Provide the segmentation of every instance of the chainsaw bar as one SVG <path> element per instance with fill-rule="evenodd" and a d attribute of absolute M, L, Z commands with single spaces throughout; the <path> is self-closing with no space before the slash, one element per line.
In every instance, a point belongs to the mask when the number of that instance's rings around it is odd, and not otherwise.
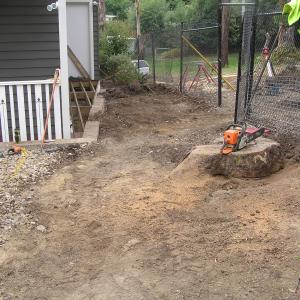
<path fill-rule="evenodd" d="M 262 136 L 263 136 L 265 132 L 265 128 L 260 128 L 262 129 L 257 129 L 250 133 L 246 131 L 240 136 L 237 146 L 236 144 L 236 149 L 240 150 L 244 148 L 250 143 Z"/>

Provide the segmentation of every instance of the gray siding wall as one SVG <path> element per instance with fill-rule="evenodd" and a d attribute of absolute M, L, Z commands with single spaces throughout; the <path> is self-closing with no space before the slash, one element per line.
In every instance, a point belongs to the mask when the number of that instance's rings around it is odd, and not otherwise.
<path fill-rule="evenodd" d="M 60 62 L 59 57 L 59 32 L 57 11 L 47 12 L 46 6 L 55 1 L 51 0 L 0 0 L 0 81 L 8 81 L 46 79 L 52 77 L 56 68 L 59 67 Z"/>
<path fill-rule="evenodd" d="M 99 34 L 98 15 L 98 7 L 94 5 L 93 21 L 94 27 L 94 67 L 94 73 L 95 79 L 99 79 L 100 78 L 99 61 Z"/>

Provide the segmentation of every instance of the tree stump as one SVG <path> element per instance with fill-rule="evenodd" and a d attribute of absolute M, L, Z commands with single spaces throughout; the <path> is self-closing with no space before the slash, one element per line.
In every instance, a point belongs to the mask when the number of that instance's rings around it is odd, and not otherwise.
<path fill-rule="evenodd" d="M 181 174 L 192 171 L 196 171 L 199 174 L 221 175 L 229 177 L 242 178 L 259 178 L 268 176 L 280 170 L 284 167 L 284 158 L 279 144 L 269 139 L 261 138 L 257 140 L 257 143 L 248 145 L 246 148 L 228 155 L 221 155 L 220 151 L 221 147 L 220 145 L 205 145 L 196 147 L 190 154 L 173 172 L 173 174 Z"/>

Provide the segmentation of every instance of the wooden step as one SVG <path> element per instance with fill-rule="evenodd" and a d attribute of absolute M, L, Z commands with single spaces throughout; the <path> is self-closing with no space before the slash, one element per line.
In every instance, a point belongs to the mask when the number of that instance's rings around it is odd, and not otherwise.
<path fill-rule="evenodd" d="M 94 99 L 95 95 L 95 93 L 90 91 L 87 91 L 86 93 L 82 91 L 78 92 L 76 92 L 76 95 L 78 100 L 81 99 L 86 99 L 86 95 L 88 95 L 89 99 L 92 101 Z M 70 92 L 70 99 L 73 100 L 74 98 L 75 97 L 73 92 Z"/>

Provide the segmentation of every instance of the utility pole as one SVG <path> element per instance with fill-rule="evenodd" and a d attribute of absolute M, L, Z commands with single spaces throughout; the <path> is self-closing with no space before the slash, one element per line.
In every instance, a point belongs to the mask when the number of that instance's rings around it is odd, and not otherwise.
<path fill-rule="evenodd" d="M 218 0 L 218 107 L 221 107 L 222 105 L 222 65 L 223 67 L 222 60 L 222 34 L 223 30 L 222 26 L 223 24 L 222 20 L 223 12 L 222 0 Z"/>
<path fill-rule="evenodd" d="M 139 73 L 140 63 L 140 54 L 141 46 L 140 48 L 141 36 L 141 30 L 140 13 L 140 0 L 135 0 L 136 18 L 136 33 L 137 43 L 138 61 L 138 71 Z"/>
<path fill-rule="evenodd" d="M 106 12 L 105 5 L 105 0 L 99 0 L 99 8 L 98 12 L 99 12 L 98 18 L 99 22 L 99 27 L 102 32 L 104 27 L 105 21 Z"/>
<path fill-rule="evenodd" d="M 229 37 L 230 17 L 230 6 L 228 5 L 222 7 L 222 21 L 221 19 L 222 25 L 222 66 L 228 65 L 229 61 L 228 62 L 229 56 Z M 230 0 L 226 1 L 230 4 Z"/>

